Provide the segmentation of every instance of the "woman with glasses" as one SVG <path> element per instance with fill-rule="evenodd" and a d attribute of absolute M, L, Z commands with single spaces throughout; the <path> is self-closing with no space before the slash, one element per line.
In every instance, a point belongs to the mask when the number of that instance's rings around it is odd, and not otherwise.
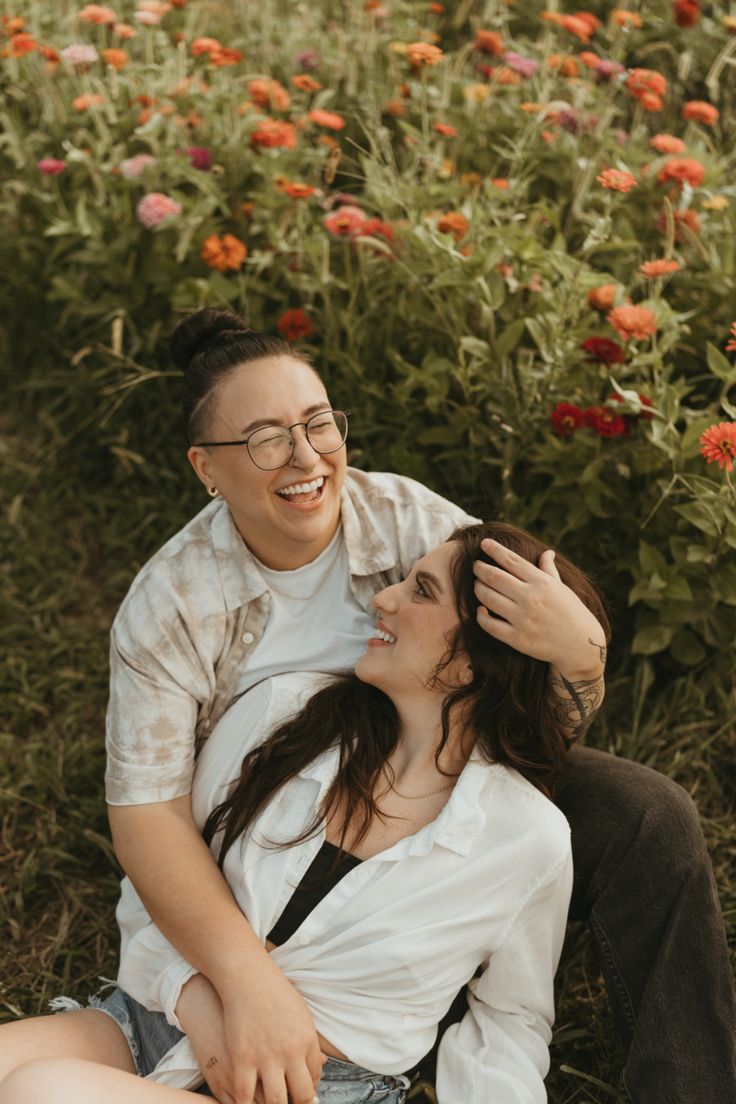
<path fill-rule="evenodd" d="M 316 1091 L 323 1104 L 403 1104 L 409 1084 L 405 1073 L 433 1046 L 439 1020 L 471 977 L 468 1012 L 444 1037 L 438 1054 L 438 1104 L 512 1104 L 543 1101 L 553 1010 L 553 978 L 563 939 L 572 880 L 569 826 L 549 797 L 567 764 L 565 737 L 547 694 L 548 666 L 497 641 L 477 623 L 474 563 L 503 571 L 484 549 L 489 540 L 505 554 L 516 579 L 533 576 L 545 547 L 527 534 L 499 522 L 460 528 L 414 565 L 407 578 L 381 590 L 372 600 L 373 626 L 352 674 L 281 673 L 254 686 L 229 709 L 209 738 L 196 767 L 192 795 L 193 815 L 242 911 L 277 968 L 306 1002 L 325 1061 Z M 0 1083 L 0 1104 L 18 1104 L 58 1097 L 81 1104 L 178 1104 L 227 1058 L 221 1005 L 214 990 L 160 934 L 127 881 L 118 913 L 122 928 L 121 989 L 85 1017 L 129 1049 L 127 1068 L 66 1060 L 31 1062 Z M 597 592 L 581 572 L 560 556 L 561 584 L 608 629 Z M 287 1099 L 283 1074 L 261 1079 L 255 1098 Z M 193 1002 L 197 1019 L 209 1019 L 208 1043 L 189 1033 Z M 213 1076 L 213 1092 L 229 1095 Z"/>
<path fill-rule="evenodd" d="M 173 360 L 182 369 L 190 462 L 213 501 L 164 545 L 135 578 L 111 632 L 111 687 L 107 729 L 107 794 L 115 852 L 154 920 L 182 956 L 212 985 L 222 1008 L 227 1060 L 203 1072 L 222 1100 L 251 1104 L 256 1083 L 266 1086 L 264 1104 L 306 1104 L 321 1076 L 322 1054 L 313 1019 L 303 999 L 280 971 L 239 909 L 192 817 L 190 792 L 195 758 L 219 718 L 256 683 L 285 671 L 338 671 L 355 663 L 373 629 L 372 596 L 407 575 L 413 563 L 472 517 L 410 478 L 346 468 L 347 413 L 333 410 L 324 386 L 305 355 L 277 337 L 255 333 L 235 314 L 203 309 L 179 324 L 172 339 Z M 570 915 L 590 921 L 627 1052 L 626 1083 L 635 1099 L 683 1104 L 707 1089 L 712 1102 L 728 1099 L 732 1009 L 723 926 L 697 814 L 685 792 L 652 770 L 582 747 L 570 753 L 571 777 L 557 799 L 571 823 L 577 875 Z M 585 732 L 602 701 L 605 637 L 598 621 L 557 577 L 552 552 L 544 552 L 534 570 L 514 573 L 503 548 L 491 548 L 498 566 L 476 565 L 477 624 L 496 640 L 549 665 L 549 705 L 570 742 Z M 73 1053 L 92 1060 L 110 1061 L 107 1044 L 70 1015 L 0 1027 L 0 1073 L 38 1054 Z M 199 1054 L 210 1044 L 211 1016 L 187 1023 Z M 661 1009 L 689 1007 L 686 1038 L 680 1017 L 663 1015 Z"/>

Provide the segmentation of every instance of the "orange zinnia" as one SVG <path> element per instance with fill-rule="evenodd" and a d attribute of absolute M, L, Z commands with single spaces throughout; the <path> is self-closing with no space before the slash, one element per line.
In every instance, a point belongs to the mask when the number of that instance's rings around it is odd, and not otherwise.
<path fill-rule="evenodd" d="M 591 51 L 580 51 L 579 58 L 587 68 L 595 69 L 600 61 L 601 60 L 597 54 Z"/>
<path fill-rule="evenodd" d="M 285 121 L 269 118 L 264 118 L 259 123 L 257 129 L 253 131 L 250 137 L 251 148 L 282 148 L 293 149 L 296 145 L 296 129 L 294 125 Z"/>
<path fill-rule="evenodd" d="M 308 119 L 317 125 L 325 127 L 334 130 L 342 130 L 345 126 L 345 121 L 342 116 L 336 113 L 316 109 L 308 112 Z"/>
<path fill-rule="evenodd" d="M 626 89 L 638 98 L 648 92 L 661 98 L 666 92 L 668 87 L 666 78 L 660 72 L 641 68 L 633 68 L 626 81 Z"/>
<path fill-rule="evenodd" d="M 415 42 L 408 45 L 406 54 L 411 65 L 415 72 L 425 66 L 429 67 L 434 65 L 441 61 L 443 56 L 443 52 L 438 46 L 423 42 Z"/>
<path fill-rule="evenodd" d="M 316 187 L 300 182 L 292 181 L 282 178 L 278 178 L 275 182 L 278 189 L 293 199 L 309 198 L 317 191 Z"/>
<path fill-rule="evenodd" d="M 2 56 L 21 57 L 34 51 L 38 48 L 38 44 L 34 38 L 28 33 L 21 32 L 13 35 L 8 46 L 3 49 Z"/>
<path fill-rule="evenodd" d="M 497 32 L 480 29 L 476 31 L 474 42 L 475 49 L 483 53 L 493 56 L 500 56 L 504 50 L 504 46 L 502 36 Z"/>
<path fill-rule="evenodd" d="M 681 113 L 684 120 L 699 122 L 711 126 L 715 125 L 719 117 L 719 110 L 712 105 L 704 101 L 688 101 L 683 105 Z"/>
<path fill-rule="evenodd" d="M 448 212 L 440 216 L 437 226 L 440 232 L 451 235 L 456 241 L 460 241 L 466 234 L 469 227 L 469 223 L 466 217 L 459 212 Z"/>
<path fill-rule="evenodd" d="M 730 334 L 732 335 L 729 339 L 726 345 L 726 351 L 729 352 L 736 351 L 736 322 L 731 324 Z"/>
<path fill-rule="evenodd" d="M 671 181 L 679 184 L 687 183 L 694 188 L 700 186 L 705 178 L 706 172 L 705 166 L 694 158 L 672 157 L 667 160 L 658 173 L 657 180 L 660 184 L 667 183 Z"/>
<path fill-rule="evenodd" d="M 114 24 L 117 19 L 116 13 L 110 8 L 105 6 L 94 4 L 87 4 L 78 14 L 78 18 L 82 21 L 91 24 L 103 25 Z"/>
<path fill-rule="evenodd" d="M 706 459 L 708 463 L 716 462 L 721 469 L 725 468 L 727 472 L 731 472 L 736 456 L 736 423 L 721 422 L 708 428 L 700 437 L 700 452 Z"/>
<path fill-rule="evenodd" d="M 603 311 L 610 310 L 613 306 L 614 302 L 619 290 L 619 285 L 612 283 L 608 283 L 591 289 L 588 293 L 588 302 L 591 307 L 599 311 Z"/>
<path fill-rule="evenodd" d="M 637 180 L 631 172 L 608 168 L 603 170 L 596 178 L 597 182 L 607 189 L 627 193 L 637 185 Z"/>
<path fill-rule="evenodd" d="M 652 137 L 649 144 L 660 154 L 678 154 L 683 152 L 686 148 L 685 144 L 681 139 L 663 132 Z"/>
<path fill-rule="evenodd" d="M 201 249 L 202 260 L 210 267 L 222 272 L 240 270 L 247 254 L 247 247 L 234 235 L 227 233 L 221 236 L 214 234 L 208 236 L 203 243 Z"/>
<path fill-rule="evenodd" d="M 641 340 L 654 335 L 657 330 L 656 320 L 652 311 L 644 307 L 629 305 L 622 305 L 611 310 L 607 316 L 607 320 L 612 327 L 624 339 L 634 339 Z"/>
<path fill-rule="evenodd" d="M 659 277 L 676 272 L 682 267 L 677 261 L 664 259 L 656 259 L 650 261 L 644 262 L 640 265 L 639 272 L 646 277 L 651 278 Z"/>
<path fill-rule="evenodd" d="M 85 93 L 75 98 L 72 102 L 72 107 L 76 110 L 80 111 L 87 110 L 91 107 L 100 106 L 103 102 L 103 96 L 100 94 Z"/>
<path fill-rule="evenodd" d="M 109 48 L 101 50 L 101 56 L 105 64 L 117 70 L 121 70 L 126 67 L 129 61 L 129 55 L 125 50 L 116 48 Z"/>
<path fill-rule="evenodd" d="M 628 26 L 639 28 L 642 26 L 642 18 L 636 13 L 620 9 L 614 9 L 611 13 L 611 17 L 614 23 L 621 27 Z"/>
<path fill-rule="evenodd" d="M 308 74 L 296 74 L 291 77 L 291 84 L 301 91 L 308 92 L 314 92 L 319 90 L 323 87 L 321 83 Z"/>
<path fill-rule="evenodd" d="M 290 97 L 288 92 L 277 80 L 269 79 L 253 79 L 248 86 L 248 92 L 253 102 L 260 108 L 266 110 L 275 110 L 286 111 L 290 106 Z"/>

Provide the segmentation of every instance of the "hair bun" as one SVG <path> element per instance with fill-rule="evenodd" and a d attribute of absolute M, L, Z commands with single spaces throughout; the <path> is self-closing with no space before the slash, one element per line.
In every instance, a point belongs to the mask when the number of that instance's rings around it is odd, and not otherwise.
<path fill-rule="evenodd" d="M 194 358 L 208 346 L 224 338 L 255 332 L 244 319 L 232 312 L 205 308 L 190 315 L 179 323 L 172 333 L 170 347 L 173 363 L 186 374 Z"/>

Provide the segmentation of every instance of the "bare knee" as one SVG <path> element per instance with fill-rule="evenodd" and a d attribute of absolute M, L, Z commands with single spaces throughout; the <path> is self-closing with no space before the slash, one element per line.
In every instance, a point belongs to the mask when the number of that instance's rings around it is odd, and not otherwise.
<path fill-rule="evenodd" d="M 0 1104 L 76 1104 L 80 1099 L 80 1089 L 85 1069 L 90 1067 L 90 1063 L 76 1059 L 62 1059 L 53 1058 L 32 1060 L 16 1067 L 0 1082 Z"/>

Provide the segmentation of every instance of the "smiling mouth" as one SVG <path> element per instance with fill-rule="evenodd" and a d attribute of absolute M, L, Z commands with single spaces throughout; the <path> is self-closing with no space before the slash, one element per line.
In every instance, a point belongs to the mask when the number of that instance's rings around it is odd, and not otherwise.
<path fill-rule="evenodd" d="M 395 644 L 397 638 L 386 630 L 380 628 L 376 628 L 372 639 L 377 639 L 387 644 Z"/>
<path fill-rule="evenodd" d="M 285 487 L 277 489 L 276 493 L 279 497 L 288 502 L 294 504 L 316 502 L 322 497 L 326 483 L 326 477 L 322 476 L 306 481 L 296 482 Z"/>

